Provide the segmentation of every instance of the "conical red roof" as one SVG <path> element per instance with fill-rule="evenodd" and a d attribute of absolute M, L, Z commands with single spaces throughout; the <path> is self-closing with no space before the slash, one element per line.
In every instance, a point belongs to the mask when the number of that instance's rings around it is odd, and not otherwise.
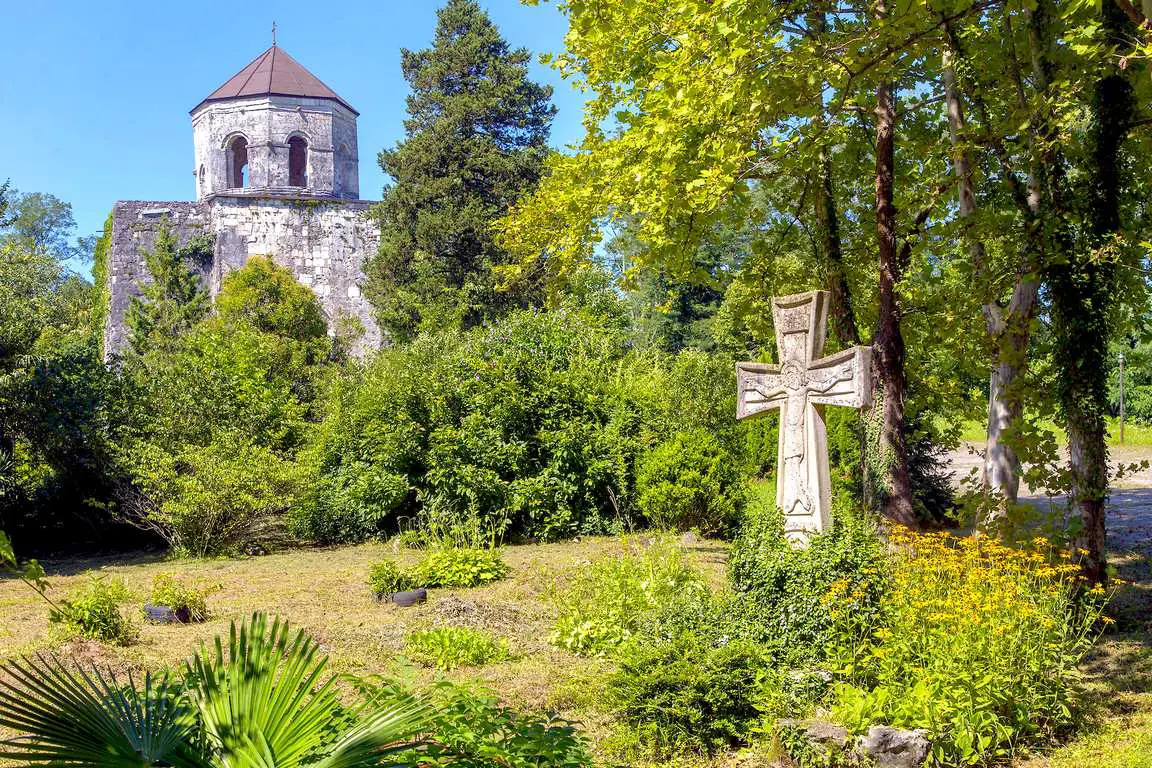
<path fill-rule="evenodd" d="M 200 103 L 197 108 L 207 102 L 268 95 L 295 96 L 329 99 L 339 103 L 358 115 L 355 109 L 283 50 L 274 44 Z"/>

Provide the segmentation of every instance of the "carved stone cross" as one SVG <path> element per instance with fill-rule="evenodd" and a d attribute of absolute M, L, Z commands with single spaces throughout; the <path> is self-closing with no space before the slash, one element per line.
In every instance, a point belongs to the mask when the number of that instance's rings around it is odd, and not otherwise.
<path fill-rule="evenodd" d="M 785 535 L 790 539 L 804 542 L 809 532 L 820 532 L 830 525 L 831 494 L 824 406 L 833 405 L 861 408 L 869 402 L 871 349 L 860 345 L 826 357 L 821 357 L 826 335 L 828 296 L 826 290 L 773 298 L 773 318 L 780 365 L 737 363 L 738 396 L 737 419 L 745 419 L 776 408 L 781 410 L 778 447 L 777 504 L 785 515 Z"/>

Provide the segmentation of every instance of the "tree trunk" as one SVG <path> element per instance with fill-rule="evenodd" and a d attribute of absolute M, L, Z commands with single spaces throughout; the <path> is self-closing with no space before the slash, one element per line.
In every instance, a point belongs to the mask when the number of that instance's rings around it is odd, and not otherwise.
<path fill-rule="evenodd" d="M 1012 299 L 1007 308 L 1001 306 L 995 295 L 989 295 L 983 308 L 987 331 L 995 347 L 996 360 L 990 373 L 985 452 L 982 470 L 982 483 L 986 493 L 994 499 L 993 509 L 980 523 L 982 527 L 988 526 L 1004 515 L 1017 500 L 1020 477 L 1020 460 L 1013 444 L 1023 420 L 1022 376 L 1026 370 L 1030 325 L 1036 310 L 1039 284 L 1032 273 L 1031 260 L 1027 258 L 1015 283 Z M 954 51 L 944 48 L 942 74 L 955 173 L 959 181 L 959 213 L 961 218 L 969 218 L 975 211 L 976 203 L 971 162 L 963 140 L 966 123 L 953 63 Z M 982 284 L 987 283 L 987 255 L 983 242 L 974 237 L 968 245 L 974 271 Z"/>
<path fill-rule="evenodd" d="M 873 389 L 879 390 L 882 412 L 880 435 L 880 451 L 886 477 L 887 495 L 883 512 L 892 520 L 907 525 L 915 525 L 905 431 L 904 403 L 906 388 L 905 365 L 905 345 L 901 328 L 897 286 L 903 271 L 897 246 L 896 211 L 894 200 L 894 138 L 896 115 L 894 84 L 887 82 L 877 87 L 876 128 L 875 213 L 879 263 L 879 319 L 874 341 L 876 366 Z M 884 14 L 883 4 L 877 3 L 877 14 L 882 18 Z"/>
<path fill-rule="evenodd" d="M 1114 267 L 1108 260 L 1094 258 L 1094 249 L 1106 246 L 1121 229 L 1121 148 L 1131 128 L 1136 108 L 1133 88 L 1123 71 L 1114 65 L 1095 83 L 1088 140 L 1090 172 L 1084 182 L 1087 186 L 1089 247 L 1071 253 L 1066 263 L 1053 265 L 1051 282 L 1053 299 L 1052 323 L 1059 377 L 1058 389 L 1069 445 L 1071 483 L 1069 504 L 1082 523 L 1078 544 L 1089 553 L 1082 562 L 1084 577 L 1099 584 L 1107 580 L 1105 508 L 1108 492 L 1108 476 L 1106 434 L 1109 316 L 1115 284 Z M 1105 0 L 1102 9 L 1102 29 L 1112 50 L 1109 60 L 1114 61 L 1131 49 L 1132 24 L 1113 0 Z"/>
<path fill-rule="evenodd" d="M 838 223 L 838 214 L 834 193 L 831 161 L 826 150 L 822 148 L 820 162 L 821 179 L 817 187 L 815 211 L 819 229 L 821 254 L 826 271 L 826 286 L 828 291 L 833 330 L 841 347 L 846 348 L 860 344 L 860 335 L 854 316 L 851 293 L 847 280 Z"/>
<path fill-rule="evenodd" d="M 851 293 L 844 268 L 842 243 L 838 223 L 838 211 L 835 199 L 832 163 L 826 146 L 822 146 L 819 155 L 819 179 L 814 200 L 815 216 L 818 227 L 820 255 L 826 271 L 826 285 L 828 292 L 833 331 L 841 347 L 845 348 L 860 344 L 860 335 L 854 316 Z M 808 12 L 807 19 L 810 32 L 819 39 L 827 30 L 826 14 L 822 9 Z M 823 126 L 824 118 L 823 112 L 818 119 Z"/>

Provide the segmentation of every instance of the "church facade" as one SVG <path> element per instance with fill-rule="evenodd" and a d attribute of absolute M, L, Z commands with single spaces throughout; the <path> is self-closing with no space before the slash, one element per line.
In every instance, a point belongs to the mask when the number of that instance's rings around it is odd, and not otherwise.
<path fill-rule="evenodd" d="M 375 253 L 379 242 L 378 226 L 366 213 L 373 203 L 359 200 L 356 110 L 275 44 L 191 110 L 196 201 L 120 201 L 115 204 L 108 260 L 109 311 L 104 331 L 104 357 L 111 358 L 128 343 L 127 312 L 131 300 L 150 279 L 142 254 L 153 247 L 158 230 L 165 222 L 182 245 L 198 234 L 211 234 L 215 240 L 211 258 L 195 266 L 211 296 L 218 294 L 224 275 L 260 254 L 287 268 L 317 295 L 332 331 L 350 332 L 355 353 L 362 354 L 381 345 L 381 334 L 360 288 L 365 260 Z"/>

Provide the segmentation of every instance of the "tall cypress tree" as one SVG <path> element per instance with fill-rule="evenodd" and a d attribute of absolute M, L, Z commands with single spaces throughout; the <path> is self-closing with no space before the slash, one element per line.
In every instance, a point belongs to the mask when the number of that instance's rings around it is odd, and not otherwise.
<path fill-rule="evenodd" d="M 438 24 L 432 48 L 420 51 L 402 50 L 402 72 L 412 89 L 407 101 L 406 138 L 393 149 L 380 152 L 379 163 L 395 182 L 386 188 L 378 212 L 381 219 L 381 245 L 378 256 L 368 264 L 365 290 L 383 327 L 398 341 L 409 338 L 422 328 L 469 327 L 510 307 L 532 300 L 525 291 L 498 291 L 492 269 L 508 259 L 496 244 L 490 226 L 523 194 L 536 186 L 548 151 L 546 143 L 555 109 L 550 103 L 551 89 L 528 79 L 529 51 L 510 48 L 476 0 L 451 0 L 438 12 Z"/>

